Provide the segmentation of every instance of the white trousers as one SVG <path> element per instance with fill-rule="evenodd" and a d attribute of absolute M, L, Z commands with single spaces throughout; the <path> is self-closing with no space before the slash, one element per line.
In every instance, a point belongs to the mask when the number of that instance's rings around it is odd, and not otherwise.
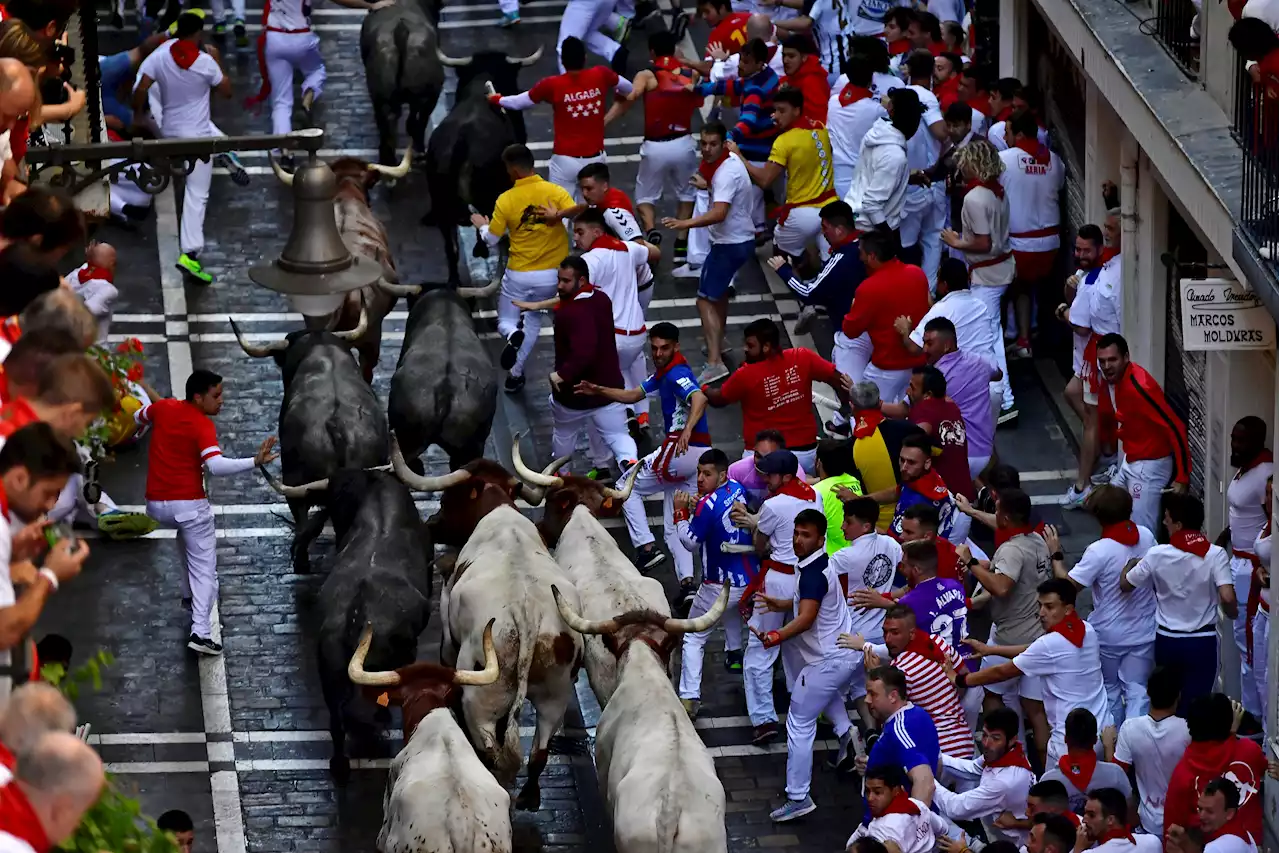
<path fill-rule="evenodd" d="M 778 722 L 773 699 L 773 669 L 781 650 L 776 646 L 767 650 L 755 634 L 751 633 L 748 637 L 743 665 L 744 687 L 748 711 L 753 727 L 768 722 Z M 765 577 L 763 591 L 766 596 L 781 599 L 790 599 L 794 597 L 797 577 L 770 570 Z M 747 624 L 764 633 L 779 629 L 789 620 L 790 614 L 771 611 L 761 612 L 754 610 Z M 794 684 L 794 675 L 789 662 L 784 655 L 783 666 L 788 689 Z"/>
<path fill-rule="evenodd" d="M 124 216 L 124 206 L 128 205 L 144 208 L 150 208 L 154 202 L 154 197 L 142 190 L 134 181 L 122 176 L 110 185 L 110 205 L 111 213 L 117 216 Z"/>
<path fill-rule="evenodd" d="M 1173 475 L 1173 461 L 1171 456 L 1153 460 L 1127 460 L 1122 449 L 1121 461 L 1110 483 L 1128 491 L 1132 499 L 1133 508 L 1131 519 L 1134 523 L 1154 531 L 1160 529 L 1162 491 L 1169 483 Z"/>
<path fill-rule="evenodd" d="M 851 727 L 844 700 L 856 672 L 861 665 L 861 656 L 846 650 L 832 650 L 822 661 L 806 665 L 797 675 L 791 697 L 786 723 L 787 743 L 786 794 L 790 800 L 802 800 L 808 796 L 812 777 L 813 750 L 818 716 L 824 713 L 833 726 L 837 737 L 842 737 Z"/>
<path fill-rule="evenodd" d="M 703 264 L 710 250 L 711 241 L 709 232 L 707 228 L 693 228 L 688 231 L 687 262 L 690 266 L 698 267 Z M 693 216 L 701 216 L 710 210 L 709 194 L 708 190 L 697 190 L 695 194 Z"/>
<path fill-rule="evenodd" d="M 820 207 L 803 207 L 790 210 L 785 221 L 777 226 L 774 233 L 774 242 L 778 250 L 792 256 L 797 256 L 803 254 L 808 244 L 817 242 L 820 256 L 824 258 L 829 255 L 830 247 L 821 232 Z"/>
<path fill-rule="evenodd" d="M 81 474 L 75 473 L 70 476 L 55 505 L 48 513 L 49 519 L 56 523 L 71 523 L 75 521 L 95 522 L 98 514 L 94 507 L 89 505 L 83 495 L 84 480 Z M 116 511 L 118 507 L 104 490 L 100 497 L 99 504 L 104 512 Z"/>
<path fill-rule="evenodd" d="M 681 699 L 699 699 L 703 668 L 705 647 L 715 627 L 702 632 L 684 634 L 682 643 L 681 666 L 678 694 Z M 731 585 L 729 603 L 721 622 L 725 631 L 725 651 L 738 651 L 742 649 L 744 625 L 737 604 L 745 588 Z M 690 618 L 695 618 L 709 612 L 722 590 L 722 584 L 701 583 L 690 609 Z"/>
<path fill-rule="evenodd" d="M 574 453 L 577 436 L 584 430 L 596 430 L 612 452 L 619 467 L 635 461 L 637 457 L 636 445 L 628 430 L 624 406 L 619 403 L 610 403 L 601 407 L 581 410 L 567 408 L 549 396 L 550 408 L 553 419 L 553 459 Z"/>
<path fill-rule="evenodd" d="M 574 157 L 558 154 L 553 154 L 548 163 L 548 180 L 564 189 L 574 198 L 575 203 L 581 203 L 582 199 L 578 183 L 578 173 L 585 166 L 591 163 L 605 162 L 605 157 L 603 153 L 596 156 L 588 157 Z"/>
<path fill-rule="evenodd" d="M 171 501 L 147 501 L 147 514 L 164 527 L 178 529 L 177 542 L 186 573 L 181 580 L 182 597 L 192 598 L 192 633 L 201 638 L 211 638 L 211 611 L 217 599 L 219 586 L 216 568 L 216 537 L 214 513 L 207 499 Z"/>
<path fill-rule="evenodd" d="M 697 474 L 698 458 L 709 448 L 691 445 L 683 455 L 674 456 L 674 443 L 670 446 L 664 444 L 641 460 L 632 493 L 622 506 L 632 544 L 638 548 L 654 541 L 645 510 L 644 497 L 661 492 L 663 497 L 664 540 L 674 562 L 677 579 L 682 580 L 693 577 L 694 571 L 693 554 L 681 544 L 673 517 L 673 497 L 675 490 L 684 491 L 692 495 L 697 493 Z"/>
<path fill-rule="evenodd" d="M 863 380 L 873 382 L 879 389 L 882 402 L 898 402 L 904 398 L 913 372 L 909 369 L 886 370 L 868 363 L 863 374 Z"/>
<path fill-rule="evenodd" d="M 1146 684 L 1155 665 L 1154 650 L 1154 639 L 1146 643 L 1133 646 L 1118 646 L 1103 644 L 1100 648 L 1101 667 L 1112 718 L 1117 727 L 1127 719 L 1131 719 L 1145 715 L 1149 707 L 1149 698 L 1146 691 Z"/>
<path fill-rule="evenodd" d="M 1266 706 L 1267 671 L 1266 664 L 1266 643 L 1268 614 L 1260 609 L 1254 620 L 1253 664 L 1249 663 L 1247 640 L 1247 604 L 1253 570 L 1253 565 L 1249 560 L 1233 556 L 1231 560 L 1232 578 L 1239 609 L 1237 618 L 1233 621 L 1232 630 L 1240 661 L 1240 677 L 1241 703 L 1248 712 L 1260 718 Z M 1260 625 L 1262 632 L 1262 643 L 1258 642 Z"/>
<path fill-rule="evenodd" d="M 990 316 L 993 326 L 994 352 L 991 354 L 995 365 L 1003 374 L 1001 379 L 991 383 L 993 394 L 999 393 L 1001 409 L 1013 408 L 1015 401 L 1011 386 L 1001 321 L 1000 303 L 1009 286 L 1007 285 L 971 285 L 970 290 L 982 303 Z"/>
<path fill-rule="evenodd" d="M 226 5 L 225 0 L 211 0 L 212 12 L 212 16 L 215 22 L 222 21 L 226 16 Z M 237 19 L 244 20 L 246 16 L 246 5 L 245 0 L 231 0 L 231 6 L 232 16 Z M 184 3 L 184 8 L 190 4 Z"/>
<path fill-rule="evenodd" d="M 292 131 L 292 118 L 294 103 L 294 90 L 293 83 L 295 70 L 303 74 L 302 91 L 312 90 L 316 99 L 320 98 L 326 78 L 326 72 L 319 48 L 320 40 L 314 32 L 292 33 L 267 31 L 265 46 L 265 59 L 271 90 L 272 134 L 283 135 Z"/>
<path fill-rule="evenodd" d="M 654 204 L 668 194 L 681 202 L 690 202 L 695 200 L 696 191 L 689 181 L 698 168 L 699 158 L 698 149 L 691 134 L 679 138 L 667 140 L 645 140 L 640 147 L 641 158 L 637 170 L 635 200 L 637 204 Z"/>
<path fill-rule="evenodd" d="M 624 387 L 629 388 L 639 388 L 644 382 L 648 375 L 645 353 L 648 346 L 648 338 L 647 334 L 631 335 L 620 335 L 615 333 L 615 340 Z M 649 402 L 647 396 L 628 407 L 637 413 L 649 413 Z"/>
<path fill-rule="evenodd" d="M 928 190 L 929 200 L 915 200 L 909 191 L 899 228 L 901 244 L 904 248 L 920 244 L 923 253 L 922 267 L 927 274 L 931 298 L 936 294 L 936 278 L 941 258 L 942 245 L 940 235 L 945 219 L 945 204 L 940 202 L 937 194 Z"/>
<path fill-rule="evenodd" d="M 849 164 L 833 163 L 833 179 L 834 187 L 837 197 L 842 200 L 847 196 L 852 180 L 855 168 L 855 164 Z"/>
<path fill-rule="evenodd" d="M 498 331 L 505 338 L 509 337 L 522 322 L 525 338 L 519 350 L 516 362 L 510 372 L 512 376 L 523 376 L 524 367 L 537 341 L 541 327 L 545 320 L 545 312 L 526 312 L 516 307 L 512 301 L 540 301 L 553 297 L 556 292 L 557 269 L 521 271 L 507 269 L 503 277 L 497 307 Z"/>
<path fill-rule="evenodd" d="M 769 221 L 766 214 L 766 207 L 764 193 L 764 189 L 753 182 L 751 183 L 752 203 L 752 216 L 757 233 L 765 230 Z M 785 173 L 774 184 L 775 198 L 783 198 L 780 188 L 785 188 Z M 752 165 L 763 168 L 767 161 L 749 161 Z"/>
<path fill-rule="evenodd" d="M 853 339 L 848 338 L 839 328 L 842 318 L 831 318 L 831 322 L 837 327 L 833 337 L 832 360 L 838 370 L 851 378 L 854 383 L 863 381 L 871 357 L 872 345 L 868 335 L 864 333 Z M 848 418 L 841 412 L 836 412 L 832 419 L 835 424 L 843 424 L 848 422 Z"/>
<path fill-rule="evenodd" d="M 583 41 L 588 51 L 610 61 L 621 45 L 599 31 L 612 19 L 614 5 L 613 0 L 570 0 L 564 8 L 557 38 L 557 55 L 558 61 L 560 48 L 566 38 L 573 36 Z M 565 72 L 564 66 L 560 63 L 559 68 L 560 74 Z"/>
<path fill-rule="evenodd" d="M 212 158 L 205 160 L 196 160 L 193 170 L 186 177 L 180 225 L 180 249 L 183 254 L 198 254 L 204 247 L 204 225 L 213 169 Z"/>

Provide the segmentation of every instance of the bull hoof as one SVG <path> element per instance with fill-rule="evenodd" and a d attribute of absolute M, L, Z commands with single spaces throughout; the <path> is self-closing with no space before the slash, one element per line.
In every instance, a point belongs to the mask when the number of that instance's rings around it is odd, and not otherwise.
<path fill-rule="evenodd" d="M 310 574 L 312 570 L 308 555 L 303 553 L 294 555 L 293 566 L 295 574 L 304 575 Z"/>
<path fill-rule="evenodd" d="M 335 784 L 340 787 L 345 787 L 349 781 L 350 775 L 350 764 L 348 759 L 344 756 L 333 756 L 330 761 L 330 772 Z"/>
<path fill-rule="evenodd" d="M 528 783 L 521 791 L 517 797 L 515 805 L 518 810 L 534 812 L 540 810 L 540 787 L 536 784 Z"/>

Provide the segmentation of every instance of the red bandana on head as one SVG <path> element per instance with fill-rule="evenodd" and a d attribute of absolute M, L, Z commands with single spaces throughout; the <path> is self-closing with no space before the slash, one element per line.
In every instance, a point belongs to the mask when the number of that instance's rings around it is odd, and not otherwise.
<path fill-rule="evenodd" d="M 1071 609 L 1063 619 L 1049 630 L 1050 632 L 1059 633 L 1076 647 L 1081 648 L 1085 638 L 1085 623 L 1074 609 Z"/>
<path fill-rule="evenodd" d="M 847 106 L 858 101 L 864 100 L 872 97 L 874 93 L 869 89 L 849 83 L 840 91 L 839 99 L 841 106 Z"/>
<path fill-rule="evenodd" d="M 1201 558 L 1205 557 L 1211 545 L 1208 539 L 1199 531 L 1181 530 L 1171 535 L 1169 544 L 1181 551 L 1193 554 Z"/>
<path fill-rule="evenodd" d="M 856 412 L 857 420 L 854 425 L 853 434 L 856 438 L 866 438 L 874 434 L 878 426 L 885 418 L 884 414 L 878 409 L 868 409 Z"/>
<path fill-rule="evenodd" d="M 985 766 L 985 770 L 1001 767 L 1019 767 L 1030 771 L 1032 769 L 1019 742 L 1015 741 L 1005 754 L 1001 758 L 994 762 Z"/>
<path fill-rule="evenodd" d="M 1139 540 L 1138 526 L 1129 520 L 1121 522 L 1103 527 L 1101 533 L 1102 538 L 1107 538 L 1129 547 L 1137 545 Z"/>
<path fill-rule="evenodd" d="M 172 40 L 170 50 L 172 58 L 179 67 L 185 69 L 190 69 L 198 58 L 201 51 L 197 43 L 181 39 Z"/>
<path fill-rule="evenodd" d="M 1087 791 L 1097 766 L 1098 759 L 1094 749 L 1069 749 L 1066 754 L 1058 759 L 1058 768 L 1079 791 Z"/>
<path fill-rule="evenodd" d="M 925 474 L 908 484 L 910 488 L 929 500 L 936 501 L 944 500 L 949 494 L 944 481 L 936 469 L 931 468 Z"/>
<path fill-rule="evenodd" d="M 919 815 L 921 812 L 919 807 L 914 803 L 906 792 L 899 790 L 883 811 L 878 817 L 894 814 Z"/>
<path fill-rule="evenodd" d="M 602 234 L 593 241 L 590 247 L 590 251 L 599 248 L 617 251 L 628 252 L 627 244 L 611 234 Z"/>
<path fill-rule="evenodd" d="M 1037 164 L 1047 166 L 1050 162 L 1050 150 L 1037 139 L 1024 139 L 1015 142 L 1015 146 L 1032 157 Z"/>

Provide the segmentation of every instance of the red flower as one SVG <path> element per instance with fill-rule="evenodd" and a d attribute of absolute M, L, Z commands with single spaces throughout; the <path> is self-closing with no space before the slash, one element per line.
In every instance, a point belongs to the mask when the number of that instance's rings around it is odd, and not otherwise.
<path fill-rule="evenodd" d="M 131 351 L 139 353 L 143 352 L 143 346 L 139 339 L 135 338 L 129 338 L 128 341 Z"/>
<path fill-rule="evenodd" d="M 136 382 L 142 379 L 144 371 L 143 366 L 136 363 L 129 368 L 126 375 L 129 381 Z"/>

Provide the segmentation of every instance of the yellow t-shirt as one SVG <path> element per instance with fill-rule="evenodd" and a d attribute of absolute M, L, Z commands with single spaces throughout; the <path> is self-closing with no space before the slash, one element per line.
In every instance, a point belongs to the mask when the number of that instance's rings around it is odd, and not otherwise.
<path fill-rule="evenodd" d="M 853 445 L 853 456 L 855 465 L 862 477 L 862 486 L 865 494 L 895 488 L 898 484 L 895 472 L 895 460 L 890 459 L 889 452 L 881 433 L 877 430 L 870 436 L 863 438 L 856 438 Z M 885 533 L 892 522 L 896 507 L 896 501 L 880 505 L 880 514 L 876 528 L 878 532 Z"/>
<path fill-rule="evenodd" d="M 807 129 L 792 127 L 778 136 L 772 146 L 768 161 L 781 165 L 786 171 L 786 203 L 795 207 L 822 207 L 829 201 L 813 201 L 833 189 L 832 150 L 828 132 L 825 128 Z"/>
<path fill-rule="evenodd" d="M 488 231 L 495 236 L 510 234 L 510 246 L 507 268 L 514 271 L 523 271 L 556 269 L 569 253 L 568 232 L 560 222 L 545 224 L 533 218 L 539 208 L 550 204 L 563 211 L 574 206 L 573 198 L 561 187 L 536 175 L 516 180 L 514 187 L 498 197 Z"/>

